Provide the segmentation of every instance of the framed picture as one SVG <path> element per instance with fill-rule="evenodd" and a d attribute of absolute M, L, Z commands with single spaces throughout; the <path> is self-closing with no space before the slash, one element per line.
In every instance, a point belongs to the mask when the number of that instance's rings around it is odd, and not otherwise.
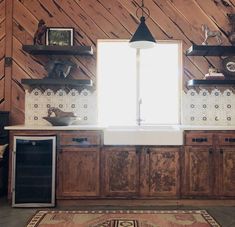
<path fill-rule="evenodd" d="M 46 45 L 51 45 L 68 46 L 73 46 L 74 30 L 74 28 L 66 28 L 52 27 L 48 27 L 46 31 Z"/>

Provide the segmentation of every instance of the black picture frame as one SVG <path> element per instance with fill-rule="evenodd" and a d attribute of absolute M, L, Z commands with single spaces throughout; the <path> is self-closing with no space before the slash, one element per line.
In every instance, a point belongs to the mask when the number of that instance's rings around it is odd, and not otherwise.
<path fill-rule="evenodd" d="M 67 46 L 73 46 L 74 40 L 74 28 L 70 27 L 47 27 L 46 34 L 46 45 L 50 45 Z"/>

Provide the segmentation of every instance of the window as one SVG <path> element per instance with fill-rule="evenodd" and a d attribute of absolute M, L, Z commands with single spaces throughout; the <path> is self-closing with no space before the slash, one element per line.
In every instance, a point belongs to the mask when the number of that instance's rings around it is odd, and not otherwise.
<path fill-rule="evenodd" d="M 98 115 L 99 123 L 116 126 L 131 125 L 136 125 L 139 121 L 136 119 L 141 119 L 141 124 L 149 125 L 158 124 L 180 124 L 180 104 L 181 82 L 181 43 L 178 41 L 162 41 L 157 43 L 153 49 L 137 50 L 130 48 L 128 40 L 98 40 L 98 50 L 97 55 L 98 63 L 97 67 L 98 73 Z"/>

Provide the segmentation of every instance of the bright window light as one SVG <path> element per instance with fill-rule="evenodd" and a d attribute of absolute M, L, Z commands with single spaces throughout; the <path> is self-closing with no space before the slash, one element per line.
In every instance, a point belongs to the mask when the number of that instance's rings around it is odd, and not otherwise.
<path fill-rule="evenodd" d="M 144 120 L 143 123 L 150 124 L 179 124 L 180 89 L 179 68 L 179 43 L 158 43 L 154 48 L 140 51 L 140 96 L 142 100 L 141 109 L 141 118 Z"/>
<path fill-rule="evenodd" d="M 180 114 L 181 70 L 181 46 L 180 42 L 176 41 L 158 42 L 154 48 L 138 51 L 129 47 L 129 41 L 111 40 L 98 40 L 98 48 L 97 55 L 98 63 L 97 67 L 98 71 L 98 77 L 97 81 L 98 89 L 98 117 L 99 123 L 111 126 L 136 125 L 139 117 L 143 120 L 141 123 L 146 125 L 153 124 L 180 124 Z M 138 105 L 141 99 L 140 112 Z"/>

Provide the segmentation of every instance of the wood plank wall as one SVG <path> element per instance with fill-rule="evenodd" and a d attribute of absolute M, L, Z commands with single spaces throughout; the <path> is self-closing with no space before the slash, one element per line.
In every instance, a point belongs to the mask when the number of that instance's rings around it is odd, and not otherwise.
<path fill-rule="evenodd" d="M 6 36 L 5 29 L 5 21 L 6 17 L 5 12 L 5 0 L 4 0 L 0 2 L 0 110 L 3 110 L 5 105 L 5 93 L 4 95 L 5 89 L 5 78 L 4 65 L 5 47 L 5 34 Z"/>
<path fill-rule="evenodd" d="M 37 27 L 37 24 L 40 19 L 44 19 L 49 27 L 75 27 L 75 45 L 89 45 L 93 46 L 95 53 L 97 39 L 105 39 L 114 38 L 129 39 L 138 26 L 138 19 L 136 16 L 136 9 L 141 4 L 141 0 L 0 0 L 0 110 L 11 110 L 11 124 L 18 124 L 24 122 L 24 89 L 20 82 L 22 78 L 43 78 L 46 74 L 44 67 L 49 58 L 43 56 L 39 57 L 27 55 L 21 48 L 22 44 L 32 44 L 32 38 Z M 203 78 L 205 73 L 207 73 L 209 64 L 220 69 L 220 58 L 216 57 L 186 57 L 185 52 L 191 45 L 192 43 L 201 44 L 203 40 L 203 34 L 201 30 L 201 25 L 206 24 L 213 30 L 220 30 L 223 35 L 223 45 L 230 45 L 228 38 L 228 33 L 231 29 L 227 15 L 229 13 L 234 13 L 235 5 L 235 0 L 145 0 L 145 6 L 149 9 L 151 14 L 147 24 L 156 39 L 163 40 L 173 39 L 182 40 L 183 44 L 183 51 L 184 75 L 183 86 L 184 90 L 188 89 L 185 82 L 189 79 L 194 78 Z M 92 57 L 73 57 L 73 61 L 80 67 L 77 71 L 78 78 L 90 78 L 95 80 L 96 76 L 96 54 Z M 13 57 L 12 67 L 4 67 L 4 57 Z M 213 40 L 209 44 L 216 44 Z"/>

